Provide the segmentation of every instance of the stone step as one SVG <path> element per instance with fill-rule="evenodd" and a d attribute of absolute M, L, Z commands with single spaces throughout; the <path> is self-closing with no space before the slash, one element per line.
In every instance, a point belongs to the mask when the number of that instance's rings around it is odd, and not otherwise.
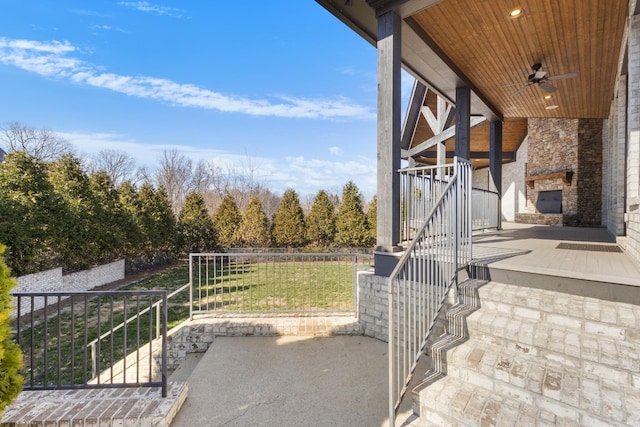
<path fill-rule="evenodd" d="M 413 388 L 414 412 L 422 417 L 423 390 L 427 389 L 444 376 L 456 377 L 479 386 L 491 385 L 490 389 L 494 392 L 501 392 L 522 401 L 533 404 L 535 400 L 544 397 L 552 404 L 567 405 L 621 422 L 640 412 L 640 369 L 635 365 L 612 368 L 596 361 L 563 359 L 558 357 L 539 356 L 544 351 L 527 351 L 526 347 L 516 346 L 512 348 L 496 345 L 489 342 L 446 334 L 433 347 L 433 367 L 425 376 L 422 382 Z M 633 421 L 628 425 L 640 425 L 640 414 Z M 632 410 L 622 408 L 622 401 L 627 406 L 631 405 Z M 633 360 L 638 361 L 638 354 L 634 353 Z"/>
<path fill-rule="evenodd" d="M 631 304 L 595 300 L 542 289 L 534 289 L 470 279 L 459 286 L 461 303 L 453 307 L 446 313 L 446 332 L 431 348 L 432 368 L 413 390 L 414 410 L 420 417 L 420 425 L 460 426 L 493 425 L 587 425 L 591 426 L 620 425 L 640 425 L 640 325 L 640 308 Z"/>
<path fill-rule="evenodd" d="M 589 321 L 582 321 L 578 319 L 556 319 L 556 315 L 550 315 L 542 320 L 534 321 L 530 319 L 515 318 L 491 311 L 483 307 L 467 317 L 468 338 L 489 343 L 495 346 L 511 349 L 523 353 L 534 355 L 543 359 L 560 362 L 568 366 L 576 366 L 585 369 L 597 370 L 608 375 L 629 375 L 629 372 L 640 372 L 640 335 L 636 330 Z"/>
<path fill-rule="evenodd" d="M 603 371 L 596 365 L 581 367 L 567 366 L 553 360 L 548 360 L 506 348 L 497 347 L 471 339 L 448 353 L 447 377 L 455 377 L 473 385 L 483 386 L 493 392 L 505 396 L 536 406 L 543 406 L 563 405 L 567 411 L 584 412 L 623 425 L 640 425 L 640 388 L 634 383 L 630 372 L 625 373 Z"/>
<path fill-rule="evenodd" d="M 615 270 L 606 275 L 582 274 L 578 272 L 570 272 L 555 270 L 546 270 L 542 268 L 522 266 L 506 266 L 495 262 L 510 256 L 526 253 L 526 251 L 510 251 L 514 253 L 509 255 L 472 260 L 469 267 L 469 273 L 470 277 L 506 284 L 515 285 L 522 288 L 531 289 L 547 290 L 601 301 L 620 302 L 640 306 L 640 292 L 637 292 L 637 281 L 631 281 L 627 278 L 617 276 Z"/>
<path fill-rule="evenodd" d="M 494 282 L 488 282 L 485 286 L 478 287 L 478 295 L 482 302 L 482 306 L 496 312 L 530 319 L 536 321 L 544 318 L 548 315 L 554 315 L 553 320 L 578 319 L 587 322 L 598 322 L 608 325 L 634 329 L 640 328 L 640 306 L 627 302 L 613 302 L 555 291 L 525 287 Z M 639 293 L 636 288 L 634 293 Z"/>
<path fill-rule="evenodd" d="M 519 426 L 586 426 L 595 427 L 635 425 L 617 422 L 591 414 L 585 411 L 577 410 L 544 398 L 535 399 L 532 404 L 519 397 L 513 397 L 506 393 L 497 392 L 480 385 L 473 384 L 453 376 L 446 376 L 433 384 L 421 393 L 421 426 L 437 425 L 442 426 L 503 426 L 508 427 Z"/>

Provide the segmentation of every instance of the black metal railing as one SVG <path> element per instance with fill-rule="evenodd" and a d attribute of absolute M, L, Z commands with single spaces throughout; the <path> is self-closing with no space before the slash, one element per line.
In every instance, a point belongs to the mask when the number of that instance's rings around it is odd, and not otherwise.
<path fill-rule="evenodd" d="M 162 396 L 166 398 L 167 370 L 167 291 L 147 290 L 124 291 L 57 292 L 45 293 L 13 293 L 17 300 L 15 322 L 16 339 L 23 353 L 24 363 L 25 390 L 138 387 L 161 387 Z M 44 307 L 38 310 L 30 307 Z"/>

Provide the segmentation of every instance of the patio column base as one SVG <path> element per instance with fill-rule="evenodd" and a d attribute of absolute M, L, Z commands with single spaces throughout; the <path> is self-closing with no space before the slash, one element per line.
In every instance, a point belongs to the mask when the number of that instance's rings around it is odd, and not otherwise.
<path fill-rule="evenodd" d="M 375 274 L 376 276 L 389 277 L 393 271 L 403 253 L 403 247 L 399 246 L 385 247 L 379 246 L 374 250 Z"/>

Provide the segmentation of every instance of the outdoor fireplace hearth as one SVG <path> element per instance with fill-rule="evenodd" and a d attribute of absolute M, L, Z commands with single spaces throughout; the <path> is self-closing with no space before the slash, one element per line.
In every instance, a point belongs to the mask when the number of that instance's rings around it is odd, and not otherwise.
<path fill-rule="evenodd" d="M 537 212 L 544 214 L 558 214 L 562 213 L 562 190 L 552 190 L 550 191 L 540 191 L 537 198 L 536 207 Z"/>

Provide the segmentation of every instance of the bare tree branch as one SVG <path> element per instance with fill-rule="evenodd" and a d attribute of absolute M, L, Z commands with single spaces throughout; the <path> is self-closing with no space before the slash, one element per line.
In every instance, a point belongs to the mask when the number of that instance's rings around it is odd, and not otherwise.
<path fill-rule="evenodd" d="M 135 168 L 135 159 L 124 151 L 114 150 L 102 150 L 93 158 L 92 170 L 103 170 L 108 174 L 112 181 L 116 186 L 131 178 Z"/>
<path fill-rule="evenodd" d="M 59 158 L 64 154 L 73 153 L 73 149 L 70 143 L 65 139 L 59 136 L 52 131 L 44 128 L 38 129 L 17 122 L 13 122 L 0 131 L 0 141 L 5 147 L 7 152 L 20 151 L 25 151 L 30 155 L 44 161 L 52 161 Z"/>

